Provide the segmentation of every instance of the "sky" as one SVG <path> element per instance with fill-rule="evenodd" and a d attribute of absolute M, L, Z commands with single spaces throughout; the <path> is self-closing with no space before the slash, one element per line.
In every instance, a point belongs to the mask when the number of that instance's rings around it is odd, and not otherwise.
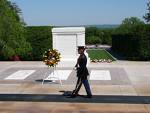
<path fill-rule="evenodd" d="M 9 0 L 16 3 L 22 11 L 22 15 L 26 24 L 29 26 L 48 26 L 52 25 L 57 26 L 61 26 L 82 25 L 94 25 L 113 24 L 121 24 L 121 23 L 124 18 L 131 17 L 137 17 L 143 20 L 143 16 L 147 11 L 147 4 L 149 0 Z"/>

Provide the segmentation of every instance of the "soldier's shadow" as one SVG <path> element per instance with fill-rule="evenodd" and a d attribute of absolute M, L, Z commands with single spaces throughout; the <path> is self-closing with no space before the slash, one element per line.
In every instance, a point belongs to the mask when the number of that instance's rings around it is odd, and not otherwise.
<path fill-rule="evenodd" d="M 73 91 L 66 91 L 62 90 L 58 92 L 62 92 L 62 95 L 65 96 L 71 96 Z M 81 97 L 85 97 L 85 95 L 81 95 L 79 94 L 76 96 Z"/>

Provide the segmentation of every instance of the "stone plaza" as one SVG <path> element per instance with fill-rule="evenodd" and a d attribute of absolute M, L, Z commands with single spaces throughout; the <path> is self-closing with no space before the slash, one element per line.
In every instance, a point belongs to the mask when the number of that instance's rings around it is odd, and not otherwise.
<path fill-rule="evenodd" d="M 150 113 L 150 87 L 149 89 L 150 81 L 150 62 L 139 62 L 119 61 L 109 63 L 89 63 L 88 67 L 90 74 L 89 79 L 93 95 L 93 98 L 89 99 L 82 97 L 82 95 L 86 95 L 86 93 L 83 86 L 80 92 L 81 96 L 71 99 L 66 97 L 62 94 L 66 91 L 71 91 L 74 89 L 76 81 L 76 73 L 73 69 L 73 64 L 71 67 L 70 62 L 65 62 L 65 65 L 59 64 L 57 68 L 62 84 L 62 86 L 57 79 L 54 83 L 46 81 L 42 85 L 42 80 L 44 77 L 48 77 L 51 73 L 44 64 L 43 62 L 0 62 L 0 113 L 53 113 Z"/>

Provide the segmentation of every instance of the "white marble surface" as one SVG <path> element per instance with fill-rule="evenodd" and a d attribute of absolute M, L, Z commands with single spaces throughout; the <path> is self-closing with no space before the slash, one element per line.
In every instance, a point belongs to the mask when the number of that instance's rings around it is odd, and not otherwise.
<path fill-rule="evenodd" d="M 77 48 L 79 46 L 85 46 L 85 28 L 83 27 L 62 27 L 60 28 L 54 28 L 52 29 L 53 41 L 53 48 L 58 50 L 61 54 L 61 61 L 74 61 L 72 62 L 76 61 L 77 57 L 78 57 L 78 53 Z"/>
<path fill-rule="evenodd" d="M 23 80 L 35 72 L 37 70 L 20 70 L 16 72 L 5 78 L 5 80 Z"/>
<path fill-rule="evenodd" d="M 63 80 L 67 80 L 70 75 L 72 71 L 73 70 L 53 70 L 55 71 L 51 73 L 45 80 L 60 80 L 58 79 Z"/>
<path fill-rule="evenodd" d="M 88 79 L 93 80 L 111 80 L 111 78 L 110 71 L 108 70 L 92 70 L 90 74 L 90 78 Z"/>

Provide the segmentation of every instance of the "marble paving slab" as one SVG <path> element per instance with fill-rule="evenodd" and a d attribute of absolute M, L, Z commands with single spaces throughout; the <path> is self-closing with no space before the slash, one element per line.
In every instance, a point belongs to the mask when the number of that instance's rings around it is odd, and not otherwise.
<path fill-rule="evenodd" d="M 35 72 L 37 70 L 20 70 L 12 74 L 5 78 L 5 80 L 23 80 Z"/>
<path fill-rule="evenodd" d="M 60 80 L 58 79 L 63 80 L 67 80 L 70 75 L 72 71 L 73 70 L 53 70 L 55 71 L 51 73 L 45 80 L 50 80 L 48 79 L 53 80 Z"/>
<path fill-rule="evenodd" d="M 92 80 L 111 80 L 111 78 L 110 71 L 108 70 L 91 70 L 90 77 L 89 79 Z"/>

